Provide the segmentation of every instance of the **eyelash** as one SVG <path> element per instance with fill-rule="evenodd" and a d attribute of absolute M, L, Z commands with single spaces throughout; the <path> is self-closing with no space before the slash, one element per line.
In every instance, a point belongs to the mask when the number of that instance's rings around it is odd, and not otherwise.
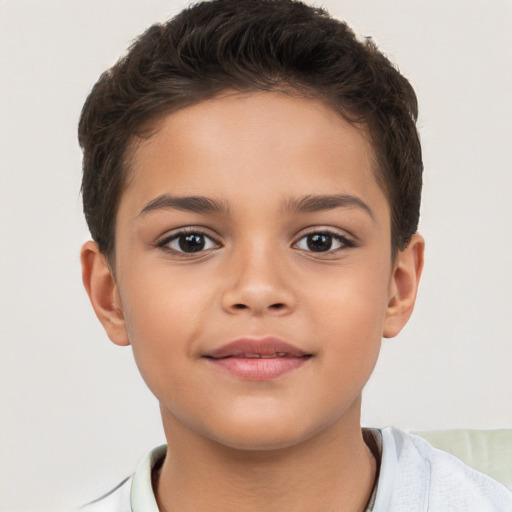
<path fill-rule="evenodd" d="M 188 228 L 190 229 L 183 229 L 163 239 L 156 244 L 157 247 L 168 252 L 184 257 L 190 257 L 190 255 L 198 255 L 203 254 L 211 249 L 221 247 L 220 243 L 200 229 Z M 292 246 L 306 253 L 310 253 L 320 255 L 326 255 L 335 253 L 339 251 L 354 247 L 355 243 L 347 237 L 335 231 L 328 228 L 318 228 L 302 235 Z M 340 247 L 333 249 L 328 249 L 324 251 L 317 251 L 305 249 L 298 246 L 299 242 L 315 235 L 322 235 L 327 236 L 339 243 Z M 199 237 L 204 241 L 204 245 L 208 245 L 208 240 L 213 246 L 204 248 L 204 246 L 197 250 L 187 251 L 183 250 L 180 242 L 180 238 L 189 235 L 195 235 Z M 170 247 L 171 242 L 178 242 L 181 246 L 180 249 Z"/>
<path fill-rule="evenodd" d="M 176 241 L 179 243 L 181 237 L 189 235 L 196 235 L 200 237 L 204 240 L 205 239 L 209 240 L 215 246 L 221 246 L 212 237 L 200 229 L 189 228 L 187 229 L 182 229 L 165 238 L 156 244 L 158 248 L 183 257 L 187 257 L 191 255 L 196 255 L 204 253 L 210 249 L 215 247 L 201 248 L 200 250 L 187 252 L 183 250 L 176 249 L 169 246 L 172 242 Z"/>
<path fill-rule="evenodd" d="M 298 248 L 304 252 L 319 255 L 329 255 L 344 250 L 355 247 L 355 244 L 352 240 L 336 231 L 328 228 L 318 228 L 302 235 L 293 245 L 297 247 L 300 241 L 312 236 L 317 235 L 325 235 L 329 237 L 338 242 L 341 246 L 337 248 L 333 249 L 329 249 L 325 251 L 317 251 L 302 249 Z"/>

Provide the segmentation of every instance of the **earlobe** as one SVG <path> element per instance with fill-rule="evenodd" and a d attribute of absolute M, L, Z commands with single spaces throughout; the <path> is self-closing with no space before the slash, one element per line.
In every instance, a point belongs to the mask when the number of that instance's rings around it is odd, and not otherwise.
<path fill-rule="evenodd" d="M 411 239 L 408 245 L 403 251 L 399 251 L 394 264 L 393 271 L 390 282 L 388 304 L 383 332 L 384 338 L 391 338 L 395 336 L 400 332 L 407 322 L 412 313 L 417 295 L 418 287 L 423 267 L 425 242 L 421 235 L 415 234 Z"/>
<path fill-rule="evenodd" d="M 84 244 L 81 251 L 82 277 L 83 282 L 93 308 L 111 341 L 118 345 L 130 345 L 126 329 L 125 320 L 115 279 L 105 257 L 100 251 L 96 242 L 89 241 Z"/>

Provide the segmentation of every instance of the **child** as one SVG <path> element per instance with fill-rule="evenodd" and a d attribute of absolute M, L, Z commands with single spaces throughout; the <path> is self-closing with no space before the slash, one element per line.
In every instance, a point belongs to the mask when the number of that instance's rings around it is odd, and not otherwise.
<path fill-rule="evenodd" d="M 87 506 L 84 510 L 125 512 L 248 511 L 499 511 L 512 510 L 512 495 L 504 487 L 416 437 L 396 429 L 360 429 L 361 392 L 377 360 L 382 337 L 395 337 L 412 313 L 423 262 L 424 241 L 417 232 L 422 174 L 421 150 L 415 125 L 417 106 L 414 90 L 369 40 L 360 44 L 348 27 L 322 11 L 291 0 L 216 0 L 192 6 L 164 25 L 154 25 L 135 42 L 127 55 L 101 77 L 84 106 L 78 133 L 84 154 L 83 198 L 85 215 L 94 239 L 82 248 L 83 280 L 94 309 L 113 343 L 131 346 L 143 378 L 159 401 L 167 445 L 151 452 L 133 475 L 111 492 Z"/>

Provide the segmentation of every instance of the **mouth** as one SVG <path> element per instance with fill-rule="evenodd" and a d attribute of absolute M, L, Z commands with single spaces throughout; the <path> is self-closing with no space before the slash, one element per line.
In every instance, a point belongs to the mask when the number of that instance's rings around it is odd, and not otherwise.
<path fill-rule="evenodd" d="M 276 378 L 284 374 L 302 367 L 313 355 L 306 352 L 277 338 L 267 337 L 265 338 L 241 338 L 227 344 L 203 356 L 214 366 L 239 378 L 249 380 L 267 380 Z"/>

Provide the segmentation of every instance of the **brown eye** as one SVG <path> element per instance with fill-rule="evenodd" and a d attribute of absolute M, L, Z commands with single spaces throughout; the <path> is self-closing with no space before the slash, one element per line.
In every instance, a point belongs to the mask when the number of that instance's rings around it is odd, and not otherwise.
<path fill-rule="evenodd" d="M 183 232 L 177 233 L 165 239 L 159 246 L 166 249 L 174 252 L 190 254 L 196 253 L 214 248 L 219 247 L 217 243 L 204 233 L 192 231 L 190 232 Z"/>
<path fill-rule="evenodd" d="M 336 233 L 324 232 L 314 232 L 304 236 L 297 242 L 296 247 L 302 250 L 310 252 L 323 253 L 337 250 L 346 247 L 351 247 L 354 245 L 346 238 Z"/>
<path fill-rule="evenodd" d="M 197 252 L 203 250 L 206 244 L 204 235 L 193 233 L 191 234 L 180 235 L 177 239 L 180 250 L 184 252 Z"/>
<path fill-rule="evenodd" d="M 321 233 L 317 234 L 313 234 L 306 237 L 306 244 L 309 250 L 315 252 L 323 252 L 327 251 L 331 249 L 333 244 L 333 236 L 326 234 Z"/>

